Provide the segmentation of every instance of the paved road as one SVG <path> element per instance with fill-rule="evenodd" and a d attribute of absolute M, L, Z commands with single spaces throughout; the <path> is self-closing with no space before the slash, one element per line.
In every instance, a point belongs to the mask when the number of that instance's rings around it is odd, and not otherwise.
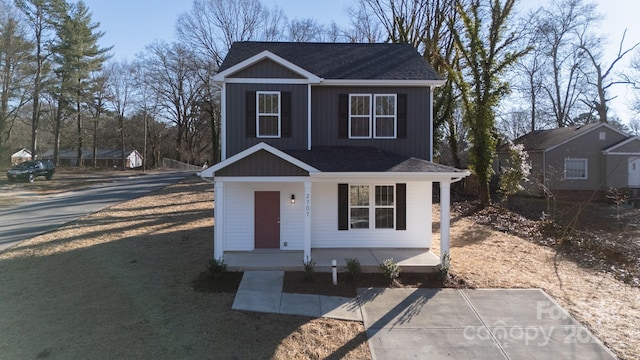
<path fill-rule="evenodd" d="M 100 184 L 88 189 L 69 192 L 42 198 L 36 201 L 5 209 L 0 209 L 0 251 L 15 245 L 23 241 L 52 230 L 64 224 L 117 203 L 141 196 L 149 192 L 179 181 L 193 174 L 193 172 L 166 172 L 119 179 L 105 184 Z"/>

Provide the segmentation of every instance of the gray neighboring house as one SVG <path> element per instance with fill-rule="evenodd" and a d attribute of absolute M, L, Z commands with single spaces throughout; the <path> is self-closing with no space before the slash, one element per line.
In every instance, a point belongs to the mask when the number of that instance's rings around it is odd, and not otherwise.
<path fill-rule="evenodd" d="M 640 138 L 626 134 L 606 123 L 593 123 L 587 125 L 535 131 L 522 136 L 514 141 L 515 144 L 523 144 L 530 157 L 532 171 L 529 182 L 526 186 L 529 191 L 538 194 L 542 193 L 542 184 L 546 184 L 550 190 L 562 196 L 590 197 L 595 190 L 601 192 L 600 196 L 609 189 L 640 188 Z M 498 150 L 497 172 L 507 157 L 505 145 Z"/>
<path fill-rule="evenodd" d="M 84 149 L 82 152 L 84 166 L 92 166 L 108 168 L 114 167 L 119 168 L 120 166 L 122 150 L 106 150 L 100 149 L 96 151 L 96 160 L 93 159 L 93 151 L 89 149 Z M 131 169 L 142 167 L 143 156 L 136 150 L 125 150 L 125 167 Z M 77 150 L 61 150 L 59 153 L 59 161 L 61 166 L 75 166 L 77 162 Z M 53 150 L 48 150 L 42 157 L 46 159 L 53 159 Z"/>
<path fill-rule="evenodd" d="M 430 249 L 432 245 L 432 191 L 434 183 L 439 183 L 442 212 L 440 255 L 449 253 L 449 206 L 450 184 L 468 176 L 469 172 L 432 163 L 433 89 L 445 83 L 411 46 L 402 44 L 235 42 L 214 79 L 221 86 L 221 145 L 222 161 L 201 172 L 203 178 L 214 182 L 215 192 L 214 258 L 223 260 L 225 252 L 252 252 L 258 250 L 302 252 L 302 262 L 310 259 L 311 249 L 378 248 Z"/>

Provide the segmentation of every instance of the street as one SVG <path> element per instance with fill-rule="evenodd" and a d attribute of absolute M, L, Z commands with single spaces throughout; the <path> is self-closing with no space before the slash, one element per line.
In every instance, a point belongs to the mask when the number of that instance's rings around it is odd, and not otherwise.
<path fill-rule="evenodd" d="M 69 222 L 117 203 L 135 198 L 183 179 L 193 174 L 193 172 L 165 172 L 124 178 L 87 189 L 49 196 L 36 201 L 0 210 L 0 251 L 15 245 L 25 240 L 49 231 Z"/>

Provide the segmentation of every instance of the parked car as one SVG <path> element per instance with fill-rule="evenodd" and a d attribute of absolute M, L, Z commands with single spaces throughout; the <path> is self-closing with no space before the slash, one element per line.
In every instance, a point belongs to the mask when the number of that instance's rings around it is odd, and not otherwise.
<path fill-rule="evenodd" d="M 55 166 L 51 160 L 36 160 L 34 161 L 29 161 L 23 162 L 7 170 L 7 177 L 9 182 L 13 182 L 17 180 L 25 180 L 30 182 L 34 182 L 36 177 L 40 176 L 44 176 L 47 180 L 51 180 L 55 172 Z"/>

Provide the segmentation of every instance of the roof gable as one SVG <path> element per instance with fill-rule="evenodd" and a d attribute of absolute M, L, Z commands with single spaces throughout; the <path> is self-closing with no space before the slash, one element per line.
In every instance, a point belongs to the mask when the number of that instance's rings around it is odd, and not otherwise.
<path fill-rule="evenodd" d="M 608 148 L 602 151 L 605 154 L 640 154 L 640 137 L 632 136 L 623 141 Z"/>
<path fill-rule="evenodd" d="M 323 80 L 406 80 L 442 82 L 441 78 L 435 71 L 417 52 L 413 47 L 407 44 L 397 44 L 379 43 L 375 44 L 341 43 L 306 43 L 284 42 L 235 42 L 231 48 L 220 68 L 220 76 L 216 80 L 220 81 L 227 75 L 247 66 L 247 62 L 255 62 L 256 58 L 268 53 L 274 59 L 285 62 L 290 66 L 295 66 L 308 72 Z"/>
<path fill-rule="evenodd" d="M 241 177 L 256 176 L 260 177 L 277 176 L 309 176 L 309 172 L 265 150 L 259 150 L 215 172 L 215 176 L 228 176 Z"/>
<path fill-rule="evenodd" d="M 200 176 L 203 178 L 211 178 L 220 171 L 252 155 L 261 151 L 264 151 L 269 153 L 308 173 L 318 172 L 317 169 L 273 147 L 263 142 L 261 142 L 223 161 L 200 172 Z M 270 161 L 273 161 L 272 157 Z"/>
<path fill-rule="evenodd" d="M 598 129 L 606 128 L 625 136 L 626 134 L 606 123 L 593 123 L 588 125 L 567 127 L 544 130 L 537 130 L 524 135 L 518 138 L 513 141 L 514 144 L 523 144 L 526 151 L 549 151 L 582 136 Z"/>
<path fill-rule="evenodd" d="M 214 77 L 214 81 L 225 81 L 227 77 L 228 77 L 263 61 L 267 59 L 278 64 L 284 68 L 296 74 L 312 83 L 317 83 L 321 80 L 319 77 L 305 69 L 283 58 L 267 50 L 265 50 L 260 52 L 242 60 L 238 59 L 239 61 L 228 67 L 221 66 L 218 73 Z M 225 58 L 225 63 L 227 62 Z"/>

